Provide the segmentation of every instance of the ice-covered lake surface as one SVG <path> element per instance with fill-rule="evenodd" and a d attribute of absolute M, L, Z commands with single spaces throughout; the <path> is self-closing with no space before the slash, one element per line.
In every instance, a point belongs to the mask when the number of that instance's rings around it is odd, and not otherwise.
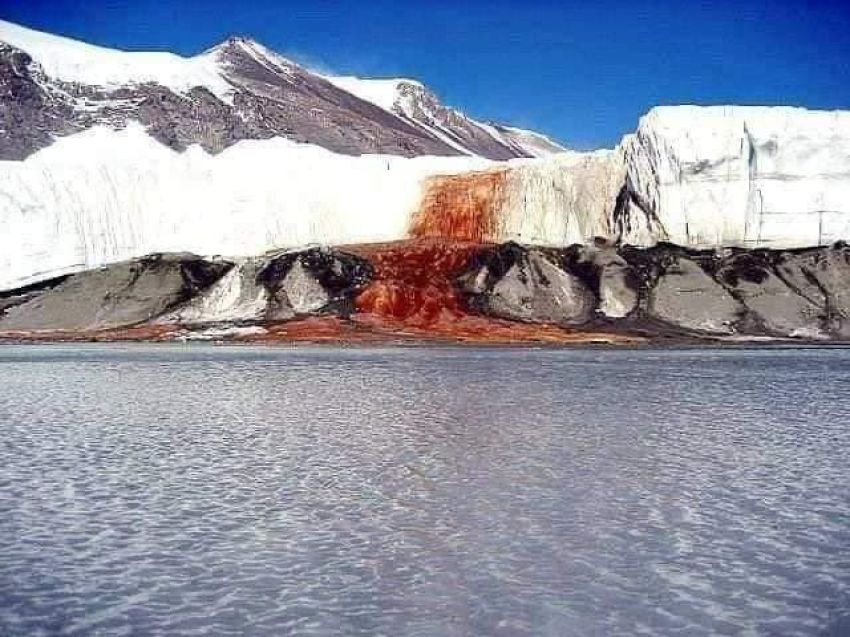
<path fill-rule="evenodd" d="M 850 349 L 746 350 L 268 349 L 199 345 L 75 346 L 0 346 L 0 635 L 21 635 L 560 635 L 849 635 L 850 626 Z"/>

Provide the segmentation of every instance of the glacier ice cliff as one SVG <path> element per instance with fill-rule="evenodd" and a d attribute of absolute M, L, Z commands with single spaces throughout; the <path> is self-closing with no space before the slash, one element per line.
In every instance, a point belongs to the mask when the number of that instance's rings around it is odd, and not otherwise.
<path fill-rule="evenodd" d="M 409 216 L 418 204 L 420 179 L 434 172 L 455 172 L 488 165 L 487 159 L 471 158 L 368 156 L 353 158 L 313 146 L 276 138 L 267 140 L 244 140 L 213 156 L 196 145 L 179 154 L 154 140 L 139 125 L 130 125 L 121 131 L 99 126 L 61 139 L 23 161 L 0 162 L 0 288 L 8 288 L 56 275 L 157 252 L 189 251 L 207 255 L 256 255 L 275 248 L 394 240 L 406 235 Z"/>
<path fill-rule="evenodd" d="M 623 240 L 635 243 L 649 243 L 661 236 L 681 245 L 704 246 L 726 245 L 783 247 L 827 244 L 850 236 L 850 111 L 812 111 L 792 107 L 680 106 L 655 108 L 641 119 L 637 132 L 622 142 L 628 186 L 635 196 L 624 213 L 627 227 L 622 230 Z M 633 220 L 641 218 L 640 211 L 657 219 L 658 227 L 651 230 Z"/>
<path fill-rule="evenodd" d="M 401 240 L 412 236 L 480 241 L 506 241 L 556 246 L 590 242 L 594 237 L 640 246 L 665 241 L 692 247 L 732 246 L 785 248 L 828 244 L 850 237 L 850 114 L 779 107 L 659 107 L 641 119 L 637 132 L 626 136 L 616 149 L 586 153 L 564 152 L 545 158 L 496 162 L 479 157 L 403 157 L 383 155 L 350 156 L 282 139 L 243 140 L 213 156 L 196 145 L 176 153 L 151 137 L 141 125 L 131 123 L 119 131 L 102 125 L 60 139 L 24 160 L 0 162 L 0 288 L 6 289 L 55 275 L 156 252 L 190 251 L 207 255 L 248 256 L 275 249 L 313 244 L 333 245 Z"/>
<path fill-rule="evenodd" d="M 615 150 L 587 153 L 564 152 L 548 158 L 494 162 L 478 157 L 348 156 L 278 138 L 242 141 L 214 156 L 195 145 L 180 154 L 162 145 L 133 123 L 118 131 L 102 125 L 61 139 L 23 161 L 0 162 L 0 289 L 55 275 L 154 252 L 189 250 L 200 254 L 251 255 L 275 248 L 313 244 L 339 244 L 397 240 L 412 236 L 567 245 L 599 237 L 642 246 L 664 240 L 687 246 L 789 247 L 827 244 L 850 236 L 850 113 L 750 107 L 665 107 L 652 110 Z"/>

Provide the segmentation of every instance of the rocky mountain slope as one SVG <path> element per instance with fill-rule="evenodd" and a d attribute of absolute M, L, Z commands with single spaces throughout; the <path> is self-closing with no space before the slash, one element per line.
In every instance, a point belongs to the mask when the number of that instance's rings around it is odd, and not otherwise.
<path fill-rule="evenodd" d="M 247 38 L 231 38 L 195 57 L 185 58 L 167 53 L 126 52 L 110 50 L 43 33 L 0 20 L 0 159 L 23 159 L 51 143 L 53 139 L 101 125 L 120 127 L 131 121 L 140 122 L 154 139 L 177 151 L 196 143 L 211 153 L 217 153 L 241 140 L 278 137 L 316 145 L 344 154 L 378 153 L 405 156 L 434 155 L 476 155 L 493 159 L 536 156 L 562 150 L 557 144 L 533 133 L 483 124 L 441 104 L 435 95 L 418 82 L 403 80 L 366 80 L 326 77 L 313 72 Z M 369 83 L 382 84 L 381 100 L 370 99 Z"/>

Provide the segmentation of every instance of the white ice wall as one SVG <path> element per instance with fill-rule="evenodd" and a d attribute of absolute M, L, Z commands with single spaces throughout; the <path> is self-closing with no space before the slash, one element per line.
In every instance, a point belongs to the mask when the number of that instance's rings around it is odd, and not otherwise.
<path fill-rule="evenodd" d="M 850 238 L 850 111 L 827 112 L 785 107 L 711 107 L 679 106 L 655 108 L 641 119 L 637 133 L 622 142 L 630 175 L 635 186 L 655 207 L 671 242 L 699 246 L 728 245 L 780 247 L 812 245 Z M 639 243 L 647 237 L 625 237 Z"/>
<path fill-rule="evenodd" d="M 386 156 L 345 157 L 314 146 L 279 139 L 243 141 L 212 157 L 197 146 L 178 154 L 149 137 L 139 125 L 118 131 L 100 127 L 57 140 L 54 144 L 21 162 L 0 162 L 0 289 L 6 289 L 54 275 L 159 251 L 189 251 L 204 255 L 255 255 L 273 248 L 300 246 L 313 243 L 338 244 L 395 240 L 406 236 L 410 217 L 420 202 L 421 182 L 427 175 L 484 168 L 490 163 L 483 159 L 426 157 L 410 159 Z"/>
<path fill-rule="evenodd" d="M 622 185 L 625 172 L 621 153 L 616 150 L 587 153 L 566 152 L 544 160 L 518 160 L 510 162 L 505 185 L 506 199 L 502 217 L 503 238 L 526 243 L 561 246 L 586 242 L 594 237 L 611 235 L 610 215 L 618 192 Z"/>

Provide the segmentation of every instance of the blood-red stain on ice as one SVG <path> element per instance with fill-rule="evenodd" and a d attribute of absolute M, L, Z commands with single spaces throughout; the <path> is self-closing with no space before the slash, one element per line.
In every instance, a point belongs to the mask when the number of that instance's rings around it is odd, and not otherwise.
<path fill-rule="evenodd" d="M 502 209 L 505 195 L 506 170 L 491 171 L 432 177 L 426 180 L 420 206 L 413 218 L 410 230 L 410 237 L 477 242 L 498 240 L 501 233 L 499 214 Z"/>

